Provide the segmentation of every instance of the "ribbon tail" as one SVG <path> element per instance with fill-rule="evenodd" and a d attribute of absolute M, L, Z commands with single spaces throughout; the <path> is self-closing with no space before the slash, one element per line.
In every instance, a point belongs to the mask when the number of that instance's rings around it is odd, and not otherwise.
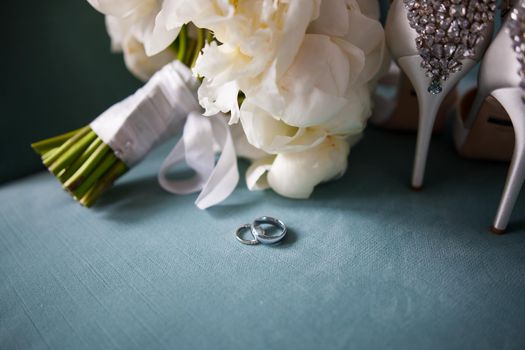
<path fill-rule="evenodd" d="M 201 191 L 195 203 L 198 208 L 205 209 L 220 203 L 230 195 L 238 184 L 239 176 L 237 165 L 237 159 L 233 139 L 228 125 L 222 116 L 204 117 L 196 112 L 190 112 L 183 130 L 183 136 L 164 161 L 158 175 L 160 186 L 169 192 L 177 194 L 186 194 Z M 189 167 L 195 171 L 195 175 L 189 179 L 179 180 L 168 179 L 167 175 L 170 169 L 177 164 L 185 161 Z M 222 154 L 215 165 L 215 158 L 214 143 L 218 144 Z"/>
<path fill-rule="evenodd" d="M 183 134 L 181 139 L 170 153 L 161 166 L 158 176 L 158 180 L 162 188 L 169 192 L 176 194 L 189 194 L 201 190 L 211 175 L 214 167 L 214 153 L 213 146 L 212 127 L 208 118 L 203 117 L 197 113 L 192 112 L 188 117 L 183 130 Z M 168 179 L 167 174 L 171 168 L 184 160 L 189 167 L 195 171 L 195 175 L 189 179 L 179 180 Z"/>
<path fill-rule="evenodd" d="M 202 190 L 195 203 L 198 208 L 205 209 L 215 205 L 226 199 L 235 189 L 239 181 L 239 174 L 237 164 L 237 158 L 233 140 L 230 129 L 223 117 L 219 115 L 210 118 L 214 137 L 222 150 L 221 155 L 211 175 Z"/>

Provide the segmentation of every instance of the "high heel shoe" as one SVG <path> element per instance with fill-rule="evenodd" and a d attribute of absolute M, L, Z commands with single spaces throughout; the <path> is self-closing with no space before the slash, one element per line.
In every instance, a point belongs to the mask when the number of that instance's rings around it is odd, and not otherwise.
<path fill-rule="evenodd" d="M 486 52 L 478 77 L 478 86 L 477 93 L 471 92 L 464 97 L 461 103 L 462 116 L 457 117 L 454 127 L 454 138 L 456 147 L 461 155 L 469 158 L 499 160 L 512 160 L 500 204 L 491 230 L 495 233 L 502 234 L 506 228 L 513 208 L 525 178 L 525 101 L 524 97 L 525 77 L 525 0 L 519 0 L 500 31 Z"/>
<path fill-rule="evenodd" d="M 430 140 L 437 113 L 445 98 L 459 81 L 481 58 L 492 36 L 494 13 L 496 7 L 495 0 L 394 0 L 388 14 L 386 26 L 386 40 L 392 56 L 411 82 L 417 95 L 419 114 L 417 144 L 411 184 L 414 189 L 420 189 L 422 185 Z"/>

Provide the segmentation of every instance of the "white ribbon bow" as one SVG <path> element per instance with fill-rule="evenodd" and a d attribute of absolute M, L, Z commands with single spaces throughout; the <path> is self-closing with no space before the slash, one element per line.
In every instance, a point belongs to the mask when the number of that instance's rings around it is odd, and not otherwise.
<path fill-rule="evenodd" d="M 196 96 L 196 91 L 199 85 L 189 69 L 176 60 L 159 71 L 140 89 L 132 95 L 111 107 L 91 123 L 92 130 L 107 144 L 112 148 L 116 156 L 129 166 L 133 165 L 143 159 L 152 148 L 164 140 L 183 131 L 182 137 L 164 161 L 158 175 L 159 184 L 169 192 L 177 194 L 187 194 L 201 191 L 195 203 L 202 210 L 222 202 L 233 192 L 239 180 L 237 165 L 237 158 L 231 133 L 224 116 L 220 114 L 210 117 L 203 117 Z M 183 180 L 168 179 L 168 172 L 173 166 L 184 161 L 197 173 L 192 178 Z M 222 153 L 215 165 L 215 155 L 218 150 Z"/>
<path fill-rule="evenodd" d="M 234 190 L 239 180 L 235 148 L 228 124 L 224 118 L 216 117 L 203 117 L 200 113 L 192 112 L 187 118 L 182 137 L 164 161 L 158 175 L 159 182 L 164 189 L 175 194 L 187 194 L 196 192 L 202 189 L 195 203 L 201 209 L 205 209 L 219 203 L 228 197 Z M 195 176 L 189 179 L 176 181 L 167 179 L 167 174 L 170 168 L 185 160 L 187 165 L 195 171 Z M 215 148 L 218 144 L 221 154 L 215 166 Z"/>

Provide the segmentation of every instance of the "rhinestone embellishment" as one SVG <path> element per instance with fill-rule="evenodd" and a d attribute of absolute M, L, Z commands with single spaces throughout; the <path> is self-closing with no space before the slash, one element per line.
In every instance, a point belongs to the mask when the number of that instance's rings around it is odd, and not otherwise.
<path fill-rule="evenodd" d="M 520 63 L 520 68 L 518 73 L 521 78 L 520 86 L 523 90 L 522 100 L 525 104 L 525 0 L 523 0 L 512 10 L 508 24 L 508 31 L 510 35 L 512 42 L 512 46 L 516 54 L 518 62 Z"/>
<path fill-rule="evenodd" d="M 428 92 L 434 94 L 438 94 L 442 92 L 441 82 L 448 79 L 450 75 L 462 69 L 462 59 L 474 57 L 477 47 L 483 39 L 482 33 L 488 24 L 494 20 L 494 13 L 496 9 L 496 0 L 403 0 L 408 13 L 407 17 L 410 25 L 417 33 L 416 44 L 422 60 L 421 65 L 430 81 Z"/>

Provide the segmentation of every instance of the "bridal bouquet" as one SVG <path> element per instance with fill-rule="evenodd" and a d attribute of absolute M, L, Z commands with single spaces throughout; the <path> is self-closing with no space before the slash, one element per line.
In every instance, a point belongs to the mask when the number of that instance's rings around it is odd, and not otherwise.
<path fill-rule="evenodd" d="M 196 203 L 199 208 L 206 208 L 222 201 L 233 191 L 238 182 L 237 157 L 245 157 L 253 161 L 246 174 L 246 183 L 250 190 L 271 189 L 284 196 L 295 198 L 308 198 L 317 184 L 337 178 L 345 172 L 350 149 L 358 141 L 371 113 L 371 95 L 376 82 L 388 62 L 377 1 L 368 0 L 87 0 L 94 8 L 106 15 L 106 23 L 113 50 L 122 52 L 128 70 L 147 83 L 133 95 L 111 107 L 88 126 L 72 132 L 33 144 L 33 148 L 41 155 L 44 163 L 82 205 L 90 206 L 118 178 L 139 161 L 154 147 L 167 138 L 180 134 L 180 140 L 165 160 L 159 172 L 159 183 L 168 191 L 181 194 L 201 191 Z M 196 172 L 194 178 L 176 181 L 168 177 L 169 169 L 179 162 L 184 162 Z"/>

